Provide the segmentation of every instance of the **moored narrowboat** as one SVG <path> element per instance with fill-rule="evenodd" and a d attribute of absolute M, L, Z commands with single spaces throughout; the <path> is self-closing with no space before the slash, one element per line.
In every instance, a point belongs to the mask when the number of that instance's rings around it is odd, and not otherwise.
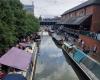
<path fill-rule="evenodd" d="M 5 71 L 6 75 L 5 75 L 1 77 L 1 79 L 5 77 L 7 75 L 12 74 L 12 75 L 15 74 L 19 74 L 25 77 L 26 79 L 27 80 L 32 80 L 33 79 L 34 65 L 37 63 L 35 63 L 37 51 L 37 47 L 35 42 L 31 44 L 29 45 L 31 46 L 26 46 L 26 48 L 24 50 L 17 47 L 13 47 L 5 54 L 0 58 L 0 62 L 3 73 Z M 4 68 L 4 67 L 6 67 L 6 72 Z"/>
<path fill-rule="evenodd" d="M 53 35 L 52 33 L 52 39 L 53 39 L 55 43 L 58 43 L 56 44 L 62 46 L 64 39 L 60 36 L 59 36 L 54 33 Z"/>
<path fill-rule="evenodd" d="M 65 43 L 64 43 L 62 47 L 62 49 L 67 53 L 65 54 L 69 54 L 68 55 L 73 61 L 82 71 L 83 72 L 87 75 L 90 80 L 100 80 L 100 75 L 99 77 L 100 73 L 100 63 L 95 60 L 89 56 L 79 49 L 78 49 L 74 46 L 69 45 L 71 44 Z"/>
<path fill-rule="evenodd" d="M 71 53 L 69 52 L 73 50 L 73 47 L 70 45 L 64 42 L 64 45 L 63 43 L 62 47 L 67 53 Z"/>

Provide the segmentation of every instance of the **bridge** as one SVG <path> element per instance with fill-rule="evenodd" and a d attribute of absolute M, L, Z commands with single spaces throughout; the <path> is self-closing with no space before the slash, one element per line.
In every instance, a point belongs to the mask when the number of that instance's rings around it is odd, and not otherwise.
<path fill-rule="evenodd" d="M 47 18 L 45 19 L 41 19 L 40 21 L 40 25 L 55 25 L 57 22 L 58 18 Z"/>

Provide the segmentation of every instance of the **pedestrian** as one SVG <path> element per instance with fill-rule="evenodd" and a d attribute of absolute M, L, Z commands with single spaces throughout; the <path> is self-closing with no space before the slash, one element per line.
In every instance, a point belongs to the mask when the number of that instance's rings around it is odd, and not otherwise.
<path fill-rule="evenodd" d="M 78 45 L 79 47 L 81 43 L 81 39 L 78 39 Z"/>
<path fill-rule="evenodd" d="M 83 50 L 85 43 L 82 39 L 81 41 L 81 47 Z"/>
<path fill-rule="evenodd" d="M 97 46 L 95 45 L 93 48 L 93 54 L 95 54 L 97 50 Z"/>

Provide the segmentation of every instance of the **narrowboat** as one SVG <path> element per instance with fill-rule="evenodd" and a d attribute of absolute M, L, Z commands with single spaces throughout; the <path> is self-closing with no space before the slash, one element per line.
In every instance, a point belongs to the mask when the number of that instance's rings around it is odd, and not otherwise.
<path fill-rule="evenodd" d="M 52 34 L 52 39 L 53 39 L 56 44 L 57 42 L 57 45 L 62 45 L 64 40 L 63 39 L 61 36 L 57 35 L 55 34 L 56 33 Z"/>
<path fill-rule="evenodd" d="M 27 80 L 32 80 L 33 78 L 33 74 L 35 67 L 34 69 L 34 65 L 37 63 L 35 63 L 37 51 L 37 48 L 36 43 L 33 43 L 29 46 L 28 46 L 23 50 L 16 47 L 12 47 L 7 53 L 3 55 L 0 59 L 1 68 L 2 68 L 6 67 L 7 69 L 8 70 L 4 71 L 6 69 L 2 70 L 4 69 L 1 69 L 1 72 L 5 72 L 7 74 L 1 78 L 1 79 L 5 77 L 6 75 L 13 74 L 11 75 L 15 74 L 19 74 L 25 77 L 26 79 Z"/>
<path fill-rule="evenodd" d="M 83 72 L 87 75 L 90 80 L 100 80 L 100 63 L 95 60 L 89 56 L 79 49 L 74 46 L 72 46 L 69 44 L 64 42 L 64 45 L 63 43 L 62 48 L 66 53 L 73 61 L 82 71 Z"/>

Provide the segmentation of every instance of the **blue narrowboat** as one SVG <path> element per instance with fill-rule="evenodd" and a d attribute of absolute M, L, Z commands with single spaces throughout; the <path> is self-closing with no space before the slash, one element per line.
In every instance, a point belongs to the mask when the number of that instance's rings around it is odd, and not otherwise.
<path fill-rule="evenodd" d="M 90 80 L 100 80 L 100 63 L 95 60 L 88 55 L 83 52 L 83 51 L 79 49 L 74 46 L 69 45 L 71 44 L 65 43 L 62 45 L 62 48 L 66 53 L 73 61 L 82 71 L 83 72 L 88 76 Z"/>

